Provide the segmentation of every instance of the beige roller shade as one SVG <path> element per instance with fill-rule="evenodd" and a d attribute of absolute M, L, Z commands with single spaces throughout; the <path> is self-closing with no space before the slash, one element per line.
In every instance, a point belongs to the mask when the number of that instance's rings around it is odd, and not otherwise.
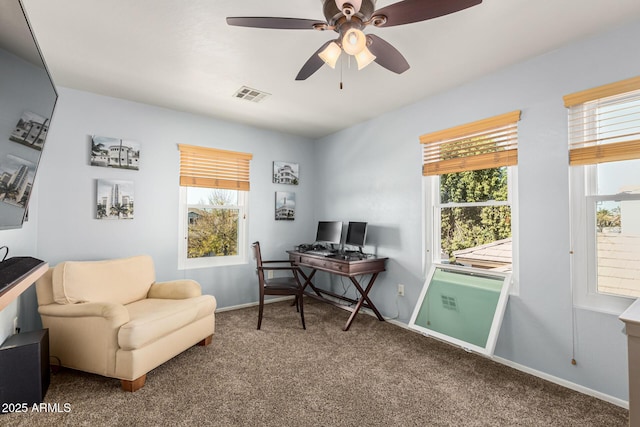
<path fill-rule="evenodd" d="M 640 158 L 640 77 L 633 78 L 564 96 L 565 106 L 569 108 L 569 161 L 571 165 L 584 165 L 615 161 L 628 160 Z"/>
<path fill-rule="evenodd" d="M 517 147 L 518 141 L 517 126 L 521 112 L 517 110 L 512 112 L 420 136 L 420 141 L 423 145 L 423 176 L 436 175 L 465 171 L 517 165 Z"/>
<path fill-rule="evenodd" d="M 252 154 L 222 150 L 210 148 L 179 144 L 180 156 L 180 186 L 214 188 L 249 191 L 250 187 L 250 162 Z"/>

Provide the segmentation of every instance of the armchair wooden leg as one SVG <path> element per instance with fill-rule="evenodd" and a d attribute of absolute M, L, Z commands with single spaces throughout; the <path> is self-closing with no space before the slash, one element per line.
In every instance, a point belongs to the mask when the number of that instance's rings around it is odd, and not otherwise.
<path fill-rule="evenodd" d="M 144 386 L 146 379 L 146 373 L 138 378 L 133 380 L 121 380 L 121 386 L 124 391 L 133 392 L 134 392 L 138 390 Z"/>
<path fill-rule="evenodd" d="M 199 346 L 207 346 L 211 344 L 213 335 L 210 335 L 196 344 Z"/>

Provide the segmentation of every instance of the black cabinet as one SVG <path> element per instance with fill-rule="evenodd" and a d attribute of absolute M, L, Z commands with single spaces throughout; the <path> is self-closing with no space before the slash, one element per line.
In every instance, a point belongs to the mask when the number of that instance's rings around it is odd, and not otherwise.
<path fill-rule="evenodd" d="M 25 404 L 32 405 L 43 401 L 50 382 L 49 355 L 49 341 L 48 328 L 43 330 L 21 333 L 9 336 L 0 347 L 0 403 Z"/>

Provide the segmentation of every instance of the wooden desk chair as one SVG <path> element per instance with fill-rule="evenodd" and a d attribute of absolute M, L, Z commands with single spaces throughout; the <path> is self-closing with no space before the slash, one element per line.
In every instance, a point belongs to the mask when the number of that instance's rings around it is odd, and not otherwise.
<path fill-rule="evenodd" d="M 261 257 L 260 242 L 253 242 L 252 247 L 257 265 L 257 270 L 259 282 L 260 295 L 259 306 L 259 316 L 257 329 L 260 330 L 262 321 L 265 295 L 291 295 L 295 296 L 295 300 L 296 310 L 300 312 L 303 329 L 306 329 L 303 310 L 303 288 L 298 277 L 298 267 L 291 265 L 290 260 L 277 260 L 263 261 Z M 265 271 L 288 271 L 292 272 L 292 276 L 280 277 L 276 277 L 269 279 L 265 278 Z M 281 264 L 272 266 L 265 266 L 265 264 Z"/>

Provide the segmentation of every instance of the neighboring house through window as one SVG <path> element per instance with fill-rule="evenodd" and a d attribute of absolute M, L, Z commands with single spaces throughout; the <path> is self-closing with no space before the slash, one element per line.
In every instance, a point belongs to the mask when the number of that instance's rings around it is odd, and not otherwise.
<path fill-rule="evenodd" d="M 179 269 L 185 269 L 247 263 L 247 240 L 246 235 L 247 205 L 249 186 L 249 168 L 252 155 L 248 154 L 180 144 L 180 204 Z"/>

